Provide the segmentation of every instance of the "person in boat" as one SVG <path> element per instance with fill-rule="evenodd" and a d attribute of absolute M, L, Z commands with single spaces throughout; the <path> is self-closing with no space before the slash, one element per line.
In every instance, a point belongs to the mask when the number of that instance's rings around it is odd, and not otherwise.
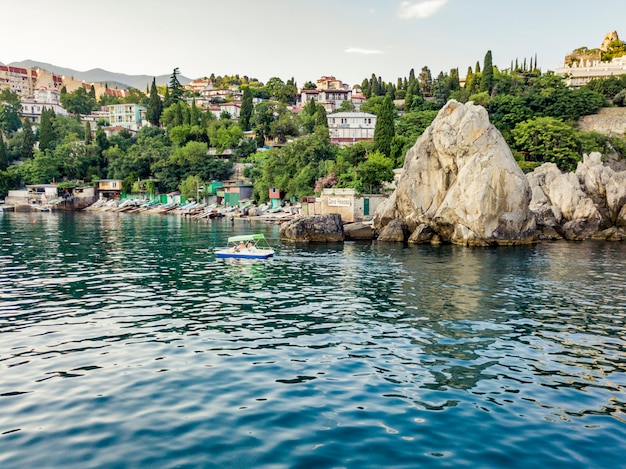
<path fill-rule="evenodd" d="M 246 247 L 243 241 L 241 241 L 237 247 L 237 251 L 242 251 Z"/>
<path fill-rule="evenodd" d="M 246 243 L 246 248 L 249 249 L 253 248 L 253 243 L 250 241 L 248 241 L 247 245 Z"/>

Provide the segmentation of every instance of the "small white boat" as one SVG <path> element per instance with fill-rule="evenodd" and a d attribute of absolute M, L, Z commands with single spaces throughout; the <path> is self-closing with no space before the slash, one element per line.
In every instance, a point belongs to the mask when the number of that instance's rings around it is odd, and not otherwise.
<path fill-rule="evenodd" d="M 227 247 L 216 250 L 216 258 L 263 259 L 273 257 L 274 251 L 267 242 L 263 234 L 254 234 L 250 235 L 244 235 L 229 237 Z"/>

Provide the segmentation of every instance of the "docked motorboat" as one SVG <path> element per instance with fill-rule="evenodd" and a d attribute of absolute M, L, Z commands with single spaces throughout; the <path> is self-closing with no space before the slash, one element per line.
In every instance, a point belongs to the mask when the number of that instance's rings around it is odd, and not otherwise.
<path fill-rule="evenodd" d="M 268 243 L 263 234 L 254 234 L 250 235 L 242 235 L 229 237 L 227 241 L 227 247 L 216 250 L 216 257 L 221 258 L 261 259 L 266 259 L 274 256 L 274 251 Z"/>

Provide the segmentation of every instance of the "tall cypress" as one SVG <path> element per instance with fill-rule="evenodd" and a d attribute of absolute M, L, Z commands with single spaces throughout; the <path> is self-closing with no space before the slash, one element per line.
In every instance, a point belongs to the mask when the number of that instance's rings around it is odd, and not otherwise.
<path fill-rule="evenodd" d="M 244 131 L 250 131 L 250 123 L 253 111 L 253 100 L 252 91 L 249 86 L 245 86 L 243 91 L 242 102 L 240 116 L 240 125 Z"/>
<path fill-rule="evenodd" d="M 89 122 L 85 122 L 84 129 L 84 141 L 86 145 L 90 145 L 92 141 L 92 137 L 91 128 Z"/>
<path fill-rule="evenodd" d="M 162 112 L 163 108 L 163 104 L 160 99 L 156 85 L 155 78 L 153 78 L 149 96 L 149 100 L 146 113 L 146 117 L 149 122 L 154 126 L 159 126 L 160 119 Z"/>
<path fill-rule="evenodd" d="M 32 158 L 34 153 L 33 147 L 34 149 L 35 137 L 32 128 L 31 121 L 27 118 L 23 121 L 22 137 L 22 141 L 20 149 L 20 158 L 25 159 Z"/>
<path fill-rule="evenodd" d="M 391 142 L 395 135 L 395 128 L 394 124 L 395 112 L 395 107 L 390 96 L 386 95 L 381 105 L 377 118 L 374 134 L 374 146 L 375 150 L 379 151 L 387 157 L 389 157 L 391 153 Z"/>
<path fill-rule="evenodd" d="M 486 54 L 484 60 L 484 65 L 480 85 L 480 91 L 483 92 L 491 93 L 493 86 L 494 77 L 492 59 L 492 53 L 489 49 Z"/>
<path fill-rule="evenodd" d="M 5 171 L 8 167 L 8 154 L 6 146 L 4 142 L 4 139 L 2 131 L 0 129 L 0 170 Z"/>
<path fill-rule="evenodd" d="M 54 146 L 54 130 L 52 120 L 54 116 L 54 110 L 45 108 L 42 111 L 41 116 L 39 132 L 39 150 L 44 151 L 47 149 L 52 149 Z"/>

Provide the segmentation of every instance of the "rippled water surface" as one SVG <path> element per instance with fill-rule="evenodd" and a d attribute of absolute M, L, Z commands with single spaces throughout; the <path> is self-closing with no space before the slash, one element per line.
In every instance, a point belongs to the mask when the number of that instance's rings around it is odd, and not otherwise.
<path fill-rule="evenodd" d="M 327 246 L 298 246 L 280 242 L 275 225 L 196 221 L 170 216 L 114 214 L 0 213 L 0 468 L 69 467 L 268 467 L 277 468 L 550 467 L 626 467 L 626 245 L 619 243 L 558 243 L 516 248 L 474 249 L 450 246 L 420 247 L 351 243 Z M 277 251 L 274 260 L 251 262 L 215 259 L 214 248 L 224 246 L 227 235 L 264 232 Z"/>

